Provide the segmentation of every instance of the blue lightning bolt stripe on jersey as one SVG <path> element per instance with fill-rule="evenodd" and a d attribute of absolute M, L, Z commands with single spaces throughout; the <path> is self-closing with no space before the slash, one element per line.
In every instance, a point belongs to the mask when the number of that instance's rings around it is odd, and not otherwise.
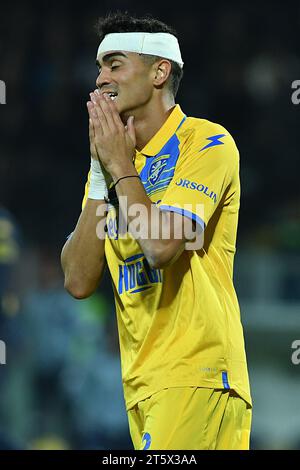
<path fill-rule="evenodd" d="M 199 150 L 202 151 L 210 147 L 216 146 L 217 145 L 221 145 L 225 143 L 218 140 L 225 136 L 227 135 L 225 134 L 218 134 L 207 138 L 206 140 L 210 140 L 211 142 Z"/>

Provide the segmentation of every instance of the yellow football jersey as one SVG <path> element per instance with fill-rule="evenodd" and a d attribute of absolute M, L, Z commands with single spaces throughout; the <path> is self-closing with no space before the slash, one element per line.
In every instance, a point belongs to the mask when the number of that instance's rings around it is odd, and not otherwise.
<path fill-rule="evenodd" d="M 222 126 L 205 120 L 185 116 L 177 104 L 169 117 L 157 133 L 141 151 L 136 153 L 135 165 L 149 198 L 163 210 L 179 212 L 194 220 L 204 228 L 204 247 L 194 250 L 185 250 L 173 264 L 163 269 L 151 269 L 139 245 L 131 235 L 119 237 L 116 208 L 112 208 L 107 215 L 107 236 L 105 242 L 105 253 L 113 284 L 118 324 L 124 392 L 127 409 L 133 407 L 136 403 L 165 388 L 187 386 L 233 389 L 251 405 L 246 358 L 239 306 L 233 283 L 233 263 L 235 250 L 240 194 L 239 171 L 239 153 L 232 137 Z M 89 181 L 87 183 L 83 205 L 87 197 Z"/>

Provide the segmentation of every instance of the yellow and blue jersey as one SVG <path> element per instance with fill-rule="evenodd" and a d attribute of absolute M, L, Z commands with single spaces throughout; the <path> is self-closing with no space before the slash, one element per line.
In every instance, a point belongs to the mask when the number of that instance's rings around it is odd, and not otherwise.
<path fill-rule="evenodd" d="M 233 264 L 235 251 L 240 195 L 239 170 L 239 154 L 233 139 L 226 129 L 219 125 L 206 120 L 185 116 L 177 104 L 169 117 L 157 133 L 141 151 L 136 151 L 135 165 L 148 196 L 162 210 L 178 212 L 192 219 L 204 229 L 204 246 L 195 250 L 185 250 L 175 262 L 163 269 L 151 269 L 137 241 L 129 234 L 119 237 L 116 210 L 111 208 L 107 217 L 107 236 L 105 242 L 105 254 L 112 279 L 118 324 L 124 392 L 128 410 L 138 402 L 165 388 L 187 386 L 233 389 L 251 405 L 245 349 L 239 306 L 233 283 Z M 89 192 L 87 182 L 84 203 Z"/>

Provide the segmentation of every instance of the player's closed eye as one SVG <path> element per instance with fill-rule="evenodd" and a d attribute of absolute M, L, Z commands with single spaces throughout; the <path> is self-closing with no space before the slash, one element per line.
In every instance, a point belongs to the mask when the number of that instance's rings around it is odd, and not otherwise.
<path fill-rule="evenodd" d="M 119 64 L 112 63 L 110 67 L 111 69 L 112 70 L 113 70 L 119 67 L 121 65 Z"/>
<path fill-rule="evenodd" d="M 111 64 L 110 67 L 111 70 L 113 70 L 120 66 L 120 64 Z M 98 72 L 99 76 L 102 71 L 102 67 L 98 67 Z"/>

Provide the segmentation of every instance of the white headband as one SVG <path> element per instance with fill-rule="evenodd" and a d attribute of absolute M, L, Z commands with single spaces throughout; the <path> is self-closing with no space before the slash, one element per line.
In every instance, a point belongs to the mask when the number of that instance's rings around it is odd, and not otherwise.
<path fill-rule="evenodd" d="M 97 56 L 106 52 L 115 50 L 118 51 L 124 51 L 133 52 L 141 54 L 148 54 L 157 56 L 171 60 L 179 64 L 182 69 L 183 63 L 177 38 L 173 35 L 168 33 L 156 33 L 134 32 L 126 32 L 124 33 L 111 33 L 105 36 L 99 46 Z"/>

